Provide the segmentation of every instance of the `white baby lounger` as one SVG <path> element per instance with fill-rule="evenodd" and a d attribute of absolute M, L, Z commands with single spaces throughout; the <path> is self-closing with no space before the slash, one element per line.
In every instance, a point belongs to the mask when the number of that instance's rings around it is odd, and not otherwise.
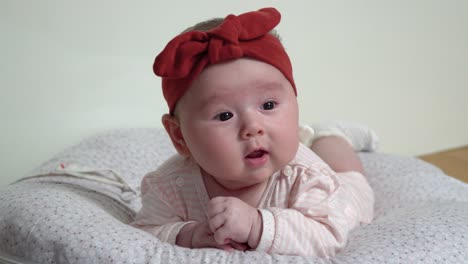
<path fill-rule="evenodd" d="M 36 170 L 32 176 L 0 189 L 0 250 L 5 261 L 30 263 L 257 263 L 468 263 L 468 185 L 445 175 L 441 170 L 418 159 L 372 152 L 360 152 L 359 155 L 365 168 L 367 178 L 375 193 L 375 219 L 371 224 L 359 227 L 351 232 L 347 246 L 334 257 L 327 259 L 308 257 L 270 255 L 253 251 L 230 253 L 215 249 L 205 249 L 191 250 L 163 243 L 146 232 L 129 226 L 141 204 L 139 193 L 140 181 L 145 174 L 156 169 L 163 161 L 175 152 L 163 129 L 153 128 L 116 130 L 91 137 L 57 155 Z"/>

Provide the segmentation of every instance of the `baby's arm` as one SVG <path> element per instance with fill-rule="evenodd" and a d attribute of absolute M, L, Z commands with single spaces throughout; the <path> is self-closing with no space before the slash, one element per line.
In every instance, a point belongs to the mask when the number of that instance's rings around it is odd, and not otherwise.
<path fill-rule="evenodd" d="M 216 243 L 214 236 L 209 227 L 207 222 L 202 223 L 191 221 L 184 221 L 182 210 L 176 207 L 169 201 L 164 198 L 173 196 L 158 188 L 151 178 L 145 177 L 142 183 L 142 208 L 137 214 L 135 221 L 131 225 L 150 233 L 155 236 L 163 242 L 174 244 L 184 247 L 191 248 L 205 248 L 210 247 L 223 249 L 228 251 L 237 250 L 246 250 L 248 247 L 242 244 L 233 242 L 221 244 Z"/>
<path fill-rule="evenodd" d="M 362 222 L 370 222 L 372 218 L 374 201 L 373 192 L 362 174 L 355 172 L 349 172 L 336 175 L 332 173 L 328 175 L 319 171 L 297 179 L 295 187 L 290 192 L 288 208 L 282 208 L 274 207 L 261 210 L 263 222 L 270 223 L 263 226 L 263 231 L 258 250 L 264 250 L 269 253 L 276 254 L 299 255 L 332 256 L 346 245 L 348 233 Z"/>
<path fill-rule="evenodd" d="M 187 226 L 192 225 L 197 222 L 184 221 L 182 216 L 176 211 L 179 211 L 163 198 L 168 195 L 164 195 L 160 190 L 155 190 L 157 187 L 152 180 L 147 177 L 145 177 L 142 182 L 142 207 L 137 214 L 135 220 L 130 224 L 149 233 L 156 237 L 163 242 L 174 244 L 176 243 L 177 236 L 180 230 Z"/>

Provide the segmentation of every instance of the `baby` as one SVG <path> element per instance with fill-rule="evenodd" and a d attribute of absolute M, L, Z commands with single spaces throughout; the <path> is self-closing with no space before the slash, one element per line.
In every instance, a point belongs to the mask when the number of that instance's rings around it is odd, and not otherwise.
<path fill-rule="evenodd" d="M 272 29 L 280 22 L 280 14 L 273 7 L 200 24 L 175 37 L 156 58 L 153 71 L 162 78 L 163 92 L 170 111 L 162 117 L 162 122 L 178 153 L 163 164 L 155 171 L 145 176 L 142 183 L 142 207 L 132 225 L 151 233 L 162 241 L 190 248 L 214 247 L 230 251 L 251 249 L 276 254 L 332 256 L 346 244 L 348 233 L 361 222 L 371 222 L 373 214 L 373 192 L 360 172 L 336 173 L 308 147 L 300 143 L 299 136 L 297 92 L 288 55 Z"/>

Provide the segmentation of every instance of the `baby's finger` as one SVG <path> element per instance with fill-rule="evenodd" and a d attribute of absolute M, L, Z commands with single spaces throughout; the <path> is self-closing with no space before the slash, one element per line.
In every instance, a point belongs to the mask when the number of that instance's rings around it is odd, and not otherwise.
<path fill-rule="evenodd" d="M 214 237 L 215 241 L 219 244 L 228 244 L 230 240 L 229 234 L 229 230 L 227 229 L 225 225 L 224 225 L 215 232 L 214 233 Z"/>
<path fill-rule="evenodd" d="M 226 220 L 226 217 L 223 215 L 225 214 L 218 214 L 209 220 L 209 227 L 212 232 L 215 233 L 219 228 L 223 226 Z"/>
<path fill-rule="evenodd" d="M 217 247 L 221 249 L 229 252 L 233 252 L 235 249 L 234 247 L 229 244 L 224 244 L 226 245 L 218 245 Z"/>
<path fill-rule="evenodd" d="M 218 214 L 222 213 L 226 210 L 226 206 L 224 205 L 224 201 L 225 197 L 216 197 L 212 199 L 211 199 L 208 204 L 207 209 L 208 216 L 211 218 Z"/>
<path fill-rule="evenodd" d="M 249 249 L 249 246 L 248 245 L 244 243 L 240 243 L 232 240 L 233 239 L 229 239 L 230 242 L 228 243 L 235 249 L 241 251 L 245 251 Z"/>
<path fill-rule="evenodd" d="M 221 205 L 216 205 L 214 206 L 208 206 L 207 211 L 208 217 L 211 218 L 215 217 L 217 215 L 224 213 L 226 209 L 227 208 Z"/>
<path fill-rule="evenodd" d="M 221 196 L 217 196 L 215 197 L 209 200 L 211 201 L 208 202 L 213 203 L 222 203 L 226 201 L 226 199 L 227 201 L 229 197 Z"/>

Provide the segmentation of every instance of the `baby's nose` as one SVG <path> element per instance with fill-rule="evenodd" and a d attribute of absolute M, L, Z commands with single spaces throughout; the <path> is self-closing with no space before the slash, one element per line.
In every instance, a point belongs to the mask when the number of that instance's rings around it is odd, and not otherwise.
<path fill-rule="evenodd" d="M 253 122 L 251 123 L 250 123 L 243 128 L 241 132 L 241 136 L 243 139 L 247 139 L 258 136 L 263 136 L 265 132 L 264 133 L 264 128 L 257 122 Z"/>

